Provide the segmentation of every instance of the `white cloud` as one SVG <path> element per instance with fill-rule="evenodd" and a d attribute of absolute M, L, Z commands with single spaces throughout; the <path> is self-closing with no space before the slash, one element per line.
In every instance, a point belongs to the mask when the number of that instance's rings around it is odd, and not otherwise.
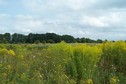
<path fill-rule="evenodd" d="M 105 23 L 105 21 L 103 21 L 102 17 L 88 17 L 90 16 L 86 17 L 84 16 L 82 19 L 82 24 L 89 25 L 91 27 L 107 27 L 108 25 L 109 24 Z"/>
<path fill-rule="evenodd" d="M 80 18 L 82 24 L 88 25 L 94 27 L 116 27 L 120 28 L 121 27 L 125 27 L 126 26 L 126 22 L 124 21 L 126 18 L 125 14 L 126 16 L 126 12 L 110 12 L 112 11 L 109 12 L 105 14 L 103 14 L 96 16 L 90 15 L 92 16 L 88 15 L 85 15 Z"/>
<path fill-rule="evenodd" d="M 76 21 L 72 18 L 74 16 L 66 16 L 62 17 L 62 15 L 58 16 L 55 21 L 51 20 L 46 20 L 46 21 L 41 18 L 30 15 L 24 15 L 20 14 L 20 15 L 13 16 L 6 14 L 0 14 L 0 28 L 2 33 L 4 32 L 8 32 L 8 31 L 12 33 L 16 32 L 19 33 L 23 33 L 27 34 L 31 32 L 35 33 L 39 33 L 54 32 L 58 34 L 68 34 L 72 35 L 76 37 L 86 37 L 94 39 L 100 38 L 103 39 L 121 39 L 119 38 L 125 39 L 125 32 L 126 30 L 124 30 L 126 26 L 126 22 L 124 20 L 126 17 L 123 16 L 126 14 L 125 12 L 110 12 L 107 14 L 103 14 L 99 16 L 96 17 L 96 16 L 85 15 L 81 17 Z"/>
<path fill-rule="evenodd" d="M 17 15 L 15 18 L 14 24 L 13 25 L 16 31 L 27 33 L 29 32 L 33 32 L 37 31 L 35 32 L 39 31 L 39 30 L 42 26 L 43 24 L 41 20 L 37 19 L 32 16 L 28 15 L 24 16 L 25 15 Z"/>
<path fill-rule="evenodd" d="M 20 13 L 21 14 L 16 13 L 15 15 L 10 11 L 7 12 L 6 10 L 1 12 L 0 13 L 0 33 L 7 32 L 27 33 L 27 34 L 31 32 L 35 33 L 39 33 L 54 32 L 58 34 L 68 34 L 72 35 L 76 37 L 87 37 L 95 39 L 99 38 L 106 39 L 121 39 L 119 38 L 125 39 L 126 25 L 126 20 L 125 22 L 126 16 L 126 6 L 122 3 L 124 3 L 124 0 L 110 0 L 112 1 L 108 0 L 21 0 L 22 2 L 20 6 L 24 7 L 23 8 L 19 7 L 18 8 L 22 9 Z M 6 2 L 9 0 L 0 0 L 0 4 L 1 2 L 2 1 Z M 123 6 L 120 5 L 121 2 Z M 7 14 L 3 13 L 5 12 L 9 14 Z M 9 10 L 9 6 L 7 7 Z M 17 7 L 13 7 L 11 8 L 15 8 Z M 9 1 L 8 4 L 9 5 Z"/>
<path fill-rule="evenodd" d="M 47 0 L 49 1 L 43 0 L 44 1 L 40 0 L 29 0 L 25 1 L 27 0 L 22 0 L 24 4 L 27 8 L 27 9 L 41 13 L 40 12 L 51 10 L 56 10 L 54 11 L 58 10 L 62 11 L 60 10 L 66 10 L 64 9 L 69 10 L 74 10 L 72 11 L 76 10 L 74 11 L 82 10 L 88 7 L 90 7 L 94 2 L 95 4 L 95 0 L 89 0 L 91 1 L 87 0 L 55 0 L 51 1 L 53 0 Z"/>

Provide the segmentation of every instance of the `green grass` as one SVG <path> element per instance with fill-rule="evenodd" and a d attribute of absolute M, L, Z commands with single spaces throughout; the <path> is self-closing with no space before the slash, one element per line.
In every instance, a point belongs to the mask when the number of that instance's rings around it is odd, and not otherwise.
<path fill-rule="evenodd" d="M 64 42 L 62 42 L 58 44 L 1 44 L 0 47 L 0 84 L 125 84 L 126 82 L 126 43 L 120 41 L 115 43 L 109 42 L 101 44 L 77 44 L 79 43 L 73 44 L 68 44 Z"/>

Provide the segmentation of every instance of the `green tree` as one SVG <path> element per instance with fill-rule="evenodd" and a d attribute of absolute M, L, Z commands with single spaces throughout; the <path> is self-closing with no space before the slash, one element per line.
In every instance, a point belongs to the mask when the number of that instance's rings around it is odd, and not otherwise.
<path fill-rule="evenodd" d="M 11 34 L 10 33 L 6 33 L 5 32 L 4 37 L 9 44 L 11 41 Z"/>
<path fill-rule="evenodd" d="M 75 38 L 73 36 L 69 35 L 62 35 L 62 37 L 61 37 L 63 41 L 67 42 L 68 43 L 75 43 Z"/>
<path fill-rule="evenodd" d="M 9 42 L 5 39 L 4 35 L 0 34 L 0 43 L 7 43 Z"/>
<path fill-rule="evenodd" d="M 19 34 L 16 33 L 12 34 L 12 43 L 25 43 L 26 41 L 26 36 L 22 34 Z"/>

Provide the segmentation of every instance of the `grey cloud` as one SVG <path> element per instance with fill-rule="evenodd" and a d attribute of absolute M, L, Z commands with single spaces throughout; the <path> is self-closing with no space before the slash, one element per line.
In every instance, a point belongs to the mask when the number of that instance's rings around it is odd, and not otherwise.
<path fill-rule="evenodd" d="M 96 0 L 96 1 L 93 6 L 94 8 L 103 9 L 109 9 L 118 8 L 116 9 L 126 8 L 126 1 L 124 0 Z"/>

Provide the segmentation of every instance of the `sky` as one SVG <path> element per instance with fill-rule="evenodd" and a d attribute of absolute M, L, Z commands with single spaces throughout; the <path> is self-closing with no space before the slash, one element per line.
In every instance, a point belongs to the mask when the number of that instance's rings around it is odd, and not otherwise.
<path fill-rule="evenodd" d="M 84 37 L 94 39 L 99 39 L 118 40 L 126 40 L 126 0 L 0 0 L 0 33 L 7 33 L 5 32 L 14 33 L 28 34 L 31 33 L 47 33 L 47 32 L 59 34 L 61 35 L 66 34 L 71 35 L 75 37 Z"/>

